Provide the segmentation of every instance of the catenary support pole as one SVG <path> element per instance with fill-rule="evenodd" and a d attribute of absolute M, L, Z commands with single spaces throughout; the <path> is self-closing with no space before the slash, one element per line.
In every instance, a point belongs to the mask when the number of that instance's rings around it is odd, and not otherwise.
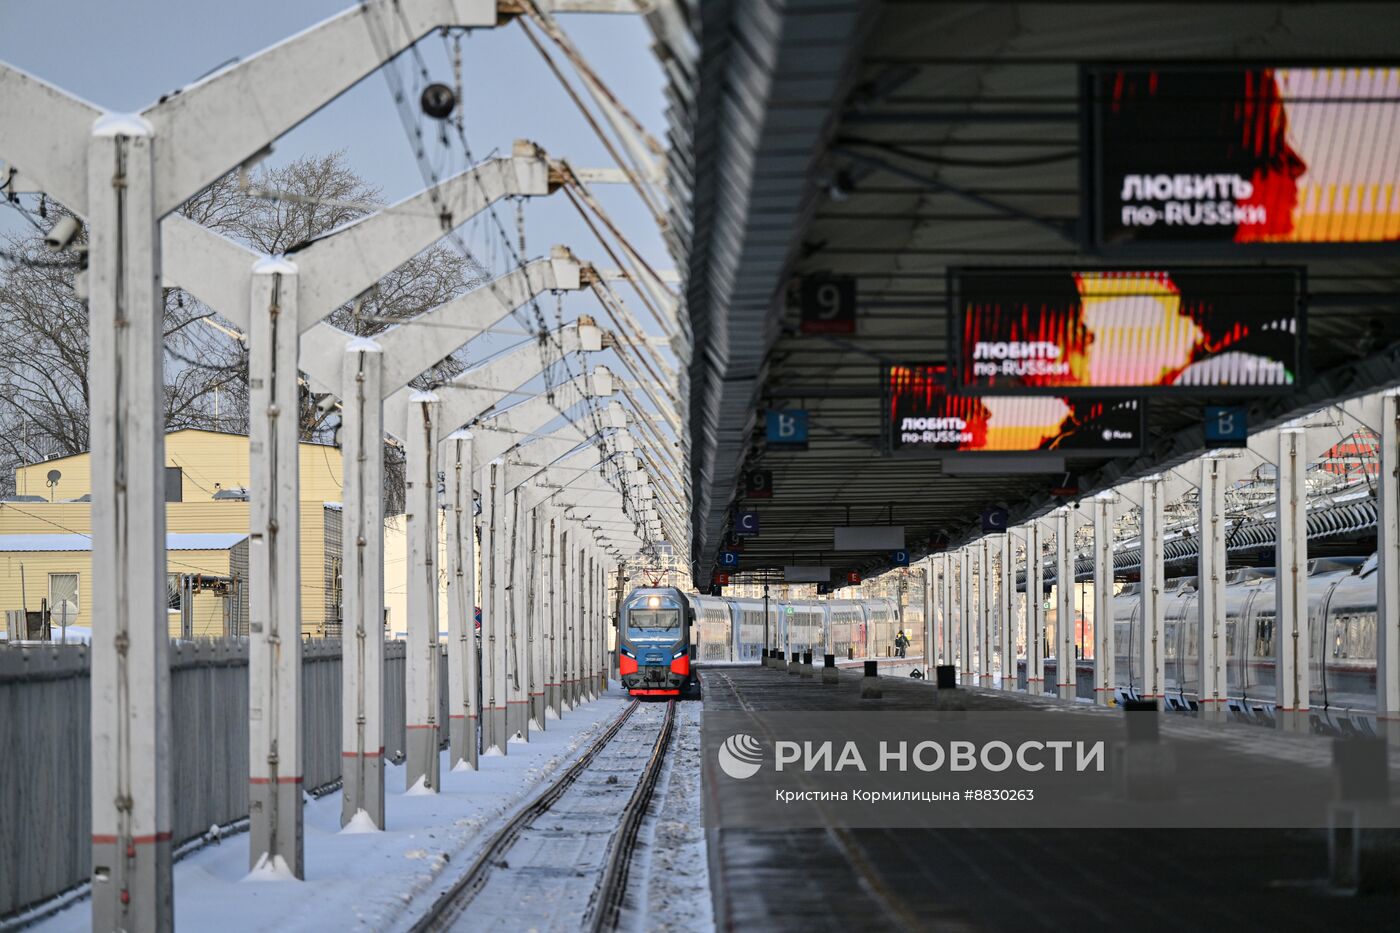
<path fill-rule="evenodd" d="M 250 499 L 249 586 L 250 619 L 249 654 L 250 723 L 249 794 L 250 864 L 255 867 L 265 862 L 303 878 L 302 802 L 300 570 L 298 334 L 296 268 L 281 258 L 262 261 L 254 268 L 249 340 L 250 487 L 263 493 Z"/>
<path fill-rule="evenodd" d="M 482 613 L 482 675 L 481 746 L 485 753 L 503 754 L 507 753 L 506 707 L 507 687 L 506 682 L 507 612 L 502 600 L 500 581 L 503 576 L 503 534 L 505 530 L 500 520 L 504 462 L 498 458 L 485 466 L 482 487 L 481 605 Z"/>
<path fill-rule="evenodd" d="M 503 495 L 502 519 L 506 522 L 504 533 L 505 584 L 502 599 L 508 613 L 506 629 L 507 699 L 506 728 L 508 740 L 529 741 L 528 678 L 528 629 L 525 572 L 526 549 L 528 533 L 516 490 L 506 490 Z"/>
<path fill-rule="evenodd" d="M 437 792 L 440 788 L 439 626 L 438 621 L 438 513 L 436 498 L 438 427 L 438 396 L 423 391 L 411 397 L 405 427 L 405 500 L 408 559 L 407 583 L 406 710 L 407 743 L 405 769 L 405 787 Z"/>
<path fill-rule="evenodd" d="M 441 447 L 447 506 L 446 550 L 448 591 L 448 718 L 449 766 L 455 770 L 461 767 L 478 769 L 478 696 L 479 674 L 475 621 L 476 587 L 474 494 L 472 478 L 472 434 L 460 429 L 449 435 Z"/>
<path fill-rule="evenodd" d="M 167 930 L 173 927 L 171 866 L 170 699 L 165 573 L 163 315 L 154 203 L 153 152 L 150 126 L 139 118 L 103 117 L 94 126 L 88 148 L 89 298 L 92 502 L 92 558 L 94 591 L 105 595 L 94 604 L 91 673 L 93 930 Z"/>
<path fill-rule="evenodd" d="M 360 811 L 367 813 L 379 829 L 385 828 L 384 785 L 383 659 L 384 655 L 383 509 L 382 351 L 374 341 L 362 337 L 348 344 L 343 363 L 343 385 L 348 388 L 343 399 L 340 432 L 344 470 L 342 541 L 343 658 L 342 695 L 342 827 Z"/>

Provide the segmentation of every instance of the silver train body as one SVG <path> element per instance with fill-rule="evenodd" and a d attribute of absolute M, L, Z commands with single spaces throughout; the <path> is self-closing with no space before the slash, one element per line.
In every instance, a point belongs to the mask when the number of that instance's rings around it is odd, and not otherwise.
<path fill-rule="evenodd" d="M 825 654 L 835 654 L 838 659 L 891 656 L 900 626 L 899 608 L 893 600 L 767 600 L 767 646 L 787 652 L 811 652 L 816 660 Z M 701 596 L 692 594 L 687 597 L 696 615 L 698 658 L 700 662 L 747 662 L 760 660 L 765 644 L 764 599 Z M 921 625 L 905 627 L 906 634 L 915 641 L 908 653 L 915 656 L 921 648 Z"/>
<path fill-rule="evenodd" d="M 1375 709 L 1378 574 L 1374 558 L 1325 558 L 1311 561 L 1307 589 L 1311 668 L 1310 706 Z M 1276 627 L 1275 582 L 1271 571 L 1244 569 L 1230 572 L 1225 590 L 1228 694 L 1234 699 L 1271 701 L 1275 690 Z M 1166 676 L 1169 696 L 1195 699 L 1199 688 L 1198 641 L 1199 595 L 1194 576 L 1169 580 L 1163 596 Z M 1144 667 L 1141 650 L 1140 600 L 1135 583 L 1113 598 L 1115 671 L 1119 685 L 1141 686 Z"/>

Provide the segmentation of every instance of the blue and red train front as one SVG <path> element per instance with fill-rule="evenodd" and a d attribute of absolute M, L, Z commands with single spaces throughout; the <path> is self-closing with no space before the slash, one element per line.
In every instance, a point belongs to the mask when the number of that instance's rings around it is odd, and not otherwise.
<path fill-rule="evenodd" d="M 680 590 L 675 588 L 639 588 L 631 593 L 624 603 L 619 624 L 619 678 L 631 696 L 678 696 L 689 688 L 692 680 L 692 669 L 689 643 L 692 618 L 690 607 Z"/>

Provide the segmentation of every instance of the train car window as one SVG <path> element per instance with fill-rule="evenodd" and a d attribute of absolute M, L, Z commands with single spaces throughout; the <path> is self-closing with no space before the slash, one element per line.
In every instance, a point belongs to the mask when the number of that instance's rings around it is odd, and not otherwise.
<path fill-rule="evenodd" d="M 1358 657 L 1376 659 L 1377 614 L 1369 613 L 1361 617 L 1362 634 L 1358 646 Z"/>
<path fill-rule="evenodd" d="M 1339 616 L 1334 624 L 1332 655 L 1335 659 L 1343 657 L 1345 633 L 1348 622 L 1347 616 Z"/>
<path fill-rule="evenodd" d="M 1362 657 L 1361 644 L 1363 637 L 1363 616 L 1358 615 L 1348 617 L 1346 647 L 1346 658 Z"/>
<path fill-rule="evenodd" d="M 1236 646 L 1236 634 L 1238 625 L 1236 620 L 1227 619 L 1226 626 L 1226 634 L 1227 656 L 1238 656 L 1239 653 Z"/>

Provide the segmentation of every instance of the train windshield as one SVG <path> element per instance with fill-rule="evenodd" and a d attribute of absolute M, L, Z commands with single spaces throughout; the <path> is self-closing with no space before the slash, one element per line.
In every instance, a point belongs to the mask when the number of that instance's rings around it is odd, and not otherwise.
<path fill-rule="evenodd" d="M 680 633 L 682 621 L 681 608 L 673 598 L 653 594 L 636 597 L 627 605 L 627 638 L 631 640 L 674 642 Z"/>

